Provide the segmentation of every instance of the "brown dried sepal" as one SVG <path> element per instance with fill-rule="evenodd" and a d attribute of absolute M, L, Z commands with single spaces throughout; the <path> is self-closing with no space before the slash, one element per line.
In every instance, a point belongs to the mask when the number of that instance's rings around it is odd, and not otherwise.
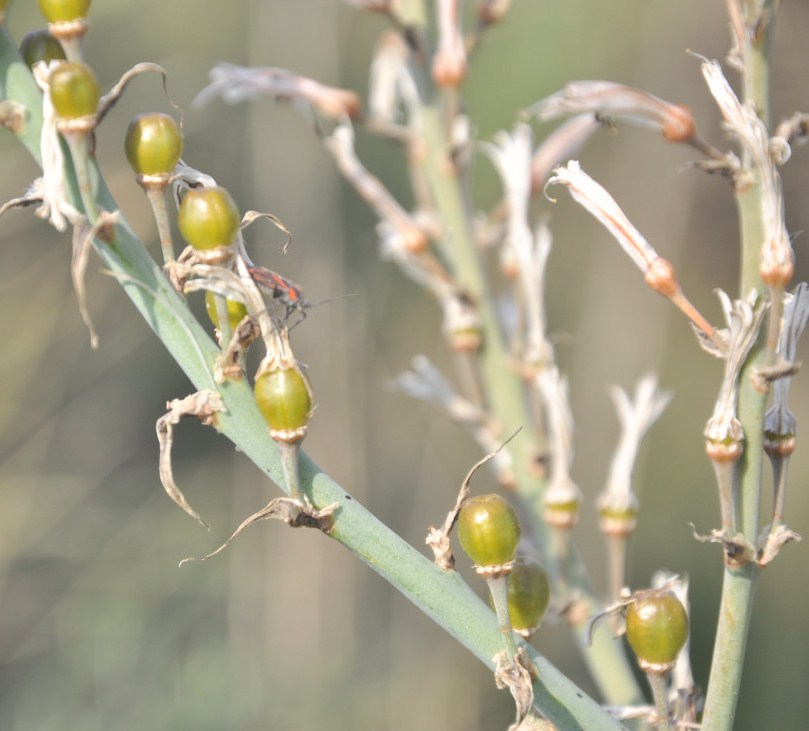
<path fill-rule="evenodd" d="M 242 363 L 243 355 L 254 341 L 261 335 L 258 323 L 247 314 L 237 325 L 225 350 L 216 360 L 214 375 L 216 382 L 221 384 L 226 380 L 240 381 L 244 374 Z"/>
<path fill-rule="evenodd" d="M 292 232 L 280 218 L 270 213 L 248 210 L 243 216 L 239 228 L 244 230 L 258 220 L 264 219 L 268 220 L 286 236 L 286 240 L 282 248 L 282 252 L 286 253 L 290 244 L 292 243 Z"/>
<path fill-rule="evenodd" d="M 71 275 L 78 302 L 78 306 L 82 319 L 89 330 L 92 349 L 98 349 L 98 336 L 88 309 L 85 284 L 85 276 L 87 264 L 93 240 L 97 238 L 109 244 L 114 238 L 114 228 L 119 220 L 118 213 L 102 211 L 96 223 L 91 227 L 86 218 L 74 226 L 72 241 Z"/>
<path fill-rule="evenodd" d="M 777 526 L 774 530 L 770 532 L 763 547 L 761 548 L 757 557 L 757 562 L 759 566 L 763 568 L 773 561 L 783 547 L 790 542 L 800 542 L 803 536 L 782 524 Z"/>
<path fill-rule="evenodd" d="M 210 527 L 190 505 L 174 480 L 171 459 L 171 451 L 173 443 L 173 429 L 184 416 L 194 416 L 205 426 L 216 426 L 217 414 L 226 410 L 220 394 L 205 389 L 181 399 L 175 399 L 167 403 L 168 412 L 156 421 L 156 431 L 160 447 L 159 466 L 159 473 L 162 485 L 171 499 L 189 515 L 205 527 Z"/>
<path fill-rule="evenodd" d="M 516 731 L 521 725 L 531 711 L 534 699 L 533 682 L 532 678 L 537 676 L 537 670 L 528 656 L 524 648 L 519 648 L 514 662 L 511 661 L 506 652 L 499 653 L 495 658 L 495 669 L 494 676 L 496 685 L 499 689 L 508 688 L 515 702 L 516 710 L 516 722 L 509 727 L 509 731 Z"/>
<path fill-rule="evenodd" d="M 281 520 L 291 527 L 295 528 L 299 527 L 316 528 L 326 534 L 330 533 L 334 525 L 333 514 L 338 507 L 338 503 L 333 503 L 322 509 L 316 509 L 305 496 L 302 501 L 288 497 L 279 497 L 272 500 L 263 508 L 245 519 L 225 542 L 212 552 L 204 556 L 183 559 L 180 563 L 180 567 L 188 562 L 206 560 L 218 554 L 224 550 L 243 532 L 253 524 L 261 520 L 272 519 Z"/>
<path fill-rule="evenodd" d="M 741 568 L 756 559 L 757 553 L 755 546 L 747 542 L 742 534 L 738 533 L 731 537 L 721 530 L 715 529 L 706 535 L 698 534 L 694 524 L 690 524 L 694 538 L 700 543 L 717 543 L 722 545 L 725 557 L 725 565 L 730 568 Z"/>
<path fill-rule="evenodd" d="M 23 128 L 26 108 L 21 104 L 13 100 L 5 99 L 0 102 L 0 126 L 7 128 L 13 133 L 17 134 L 21 132 Z"/>

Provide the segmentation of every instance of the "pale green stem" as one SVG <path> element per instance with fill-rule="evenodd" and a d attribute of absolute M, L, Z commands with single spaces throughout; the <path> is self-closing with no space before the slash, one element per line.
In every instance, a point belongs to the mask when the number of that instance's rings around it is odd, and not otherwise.
<path fill-rule="evenodd" d="M 651 687 L 657 715 L 657 723 L 654 725 L 661 731 L 673 731 L 669 719 L 669 713 L 667 693 L 666 674 L 656 673 L 651 672 L 646 674 L 648 680 Z"/>
<path fill-rule="evenodd" d="M 741 681 L 755 589 L 760 570 L 754 562 L 738 568 L 725 567 L 716 638 L 703 719 L 703 731 L 732 731 Z M 762 348 L 759 344 L 753 348 L 741 375 L 738 405 L 738 415 L 745 434 L 745 451 L 740 464 L 738 528 L 748 542 L 755 544 L 758 532 L 763 460 L 763 417 L 767 397 L 753 388 L 750 378 L 756 368 L 762 361 Z M 766 291 L 759 273 L 761 247 L 764 240 L 764 226 L 762 218 L 761 186 L 758 176 L 754 174 L 754 184 L 747 190 L 736 194 L 742 240 L 742 259 L 740 287 L 742 297 L 754 288 L 763 295 Z M 768 16 L 758 39 L 748 37 L 744 39 L 744 101 L 752 101 L 765 124 L 769 124 L 769 65 L 772 25 Z M 757 4 L 754 0 L 745 0 L 745 21 L 749 28 L 756 22 L 751 16 Z M 743 163 L 747 171 L 756 172 L 747 155 Z"/>
<path fill-rule="evenodd" d="M 739 498 L 734 487 L 734 478 L 736 467 L 734 462 L 713 459 L 712 463 L 715 473 L 719 496 L 721 520 L 723 533 L 728 539 L 736 535 L 736 504 Z"/>
<path fill-rule="evenodd" d="M 174 260 L 175 256 L 173 241 L 165 201 L 165 188 L 150 186 L 144 188 L 153 213 L 158 230 L 158 232 L 164 264 Z"/>
<path fill-rule="evenodd" d="M 96 193 L 93 189 L 90 181 L 89 164 L 89 133 L 82 133 L 68 132 L 63 134 L 70 150 L 80 196 L 83 208 L 91 225 L 97 222 L 99 215 L 96 199 Z"/>
<path fill-rule="evenodd" d="M 286 490 L 290 497 L 296 499 L 300 499 L 301 493 L 301 487 L 299 467 L 300 440 L 293 443 L 281 441 L 278 442 Z"/>
<path fill-rule="evenodd" d="M 281 487 L 286 483 L 277 445 L 270 438 L 250 388 L 244 380 L 216 384 L 213 373 L 215 361 L 221 353 L 121 217 L 112 244 L 93 243 L 105 267 L 118 276 L 127 295 L 197 389 L 219 390 L 226 408 L 217 419 L 216 428 L 238 446 L 239 450 Z M 493 614 L 456 572 L 442 570 L 373 516 L 303 453 L 299 455 L 300 486 L 316 505 L 338 504 L 331 536 L 375 570 L 494 671 L 494 658 L 502 647 L 502 637 Z M 524 646 L 539 673 L 534 683 L 535 707 L 559 728 L 568 731 L 620 731 L 623 727 L 530 646 Z M 30 116 L 21 139 L 36 158 L 39 152 L 38 92 L 8 33 L 0 27 L 0 101 L 13 91 L 18 101 L 28 100 Z M 117 206 L 99 178 L 99 200 L 106 210 L 117 210 Z"/>
<path fill-rule="evenodd" d="M 502 573 L 487 578 L 487 582 L 498 621 L 499 628 L 502 635 L 505 647 L 509 660 L 512 664 L 516 661 L 517 649 L 510 619 L 508 600 L 508 574 Z"/>

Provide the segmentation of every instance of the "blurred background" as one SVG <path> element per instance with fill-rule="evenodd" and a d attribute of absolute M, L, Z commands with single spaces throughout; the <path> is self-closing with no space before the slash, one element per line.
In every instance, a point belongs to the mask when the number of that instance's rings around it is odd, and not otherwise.
<path fill-rule="evenodd" d="M 503 730 L 513 718 L 512 702 L 482 665 L 345 550 L 315 534 L 261 522 L 210 562 L 176 568 L 180 558 L 209 552 L 278 490 L 224 439 L 190 421 L 177 430 L 174 468 L 179 485 L 213 528 L 208 534 L 169 502 L 158 481 L 154 424 L 168 401 L 192 389 L 115 284 L 91 261 L 87 287 L 102 346 L 91 352 L 69 279 L 70 242 L 28 211 L 10 211 L 0 221 L 0 310 L 7 313 L 0 393 L 0 729 L 7 731 L 168 729 L 386 729 Z M 421 352 L 450 372 L 436 307 L 376 253 L 375 219 L 337 174 L 310 124 L 289 107 L 265 101 L 230 108 L 217 101 L 201 110 L 187 108 L 216 62 L 283 67 L 366 94 L 369 61 L 385 20 L 333 0 L 259 0 L 218 3 L 107 0 L 93 4 L 86 54 L 106 90 L 135 62 L 153 60 L 168 69 L 170 92 L 186 113 L 185 159 L 229 188 L 242 209 L 272 211 L 293 230 L 294 244 L 282 254 L 282 235 L 261 223 L 247 232 L 253 258 L 301 283 L 311 300 L 357 294 L 315 309 L 294 334 L 297 355 L 308 367 L 319 405 L 305 448 L 338 482 L 411 543 L 421 547 L 428 524 L 442 519 L 478 451 L 467 436 L 427 405 L 408 401 L 388 385 Z M 549 328 L 559 336 L 558 359 L 570 382 L 576 433 L 575 479 L 589 499 L 601 491 L 618 429 L 606 389 L 612 382 L 630 390 L 641 375 L 654 370 L 675 399 L 646 441 L 635 477 L 643 508 L 631 549 L 630 583 L 643 588 L 659 566 L 690 575 L 693 616 L 692 656 L 698 683 L 706 682 L 720 588 L 719 549 L 694 542 L 688 522 L 704 533 L 719 524 L 713 476 L 701 435 L 716 395 L 721 365 L 698 350 L 686 322 L 662 299 L 651 293 L 615 243 L 564 194 L 551 213 L 556 244 L 549 263 Z M 574 79 L 602 78 L 628 83 L 692 107 L 704 137 L 725 146 L 715 109 L 689 50 L 722 59 L 729 43 L 722 3 L 698 0 L 514 2 L 506 21 L 487 37 L 472 62 L 464 99 L 479 139 L 514 126 L 517 111 Z M 599 133 L 580 155 L 584 168 L 608 188 L 660 254 L 674 262 L 688 296 L 716 323 L 721 317 L 714 288 L 735 292 L 738 262 L 735 208 L 725 181 L 682 169 L 695 155 L 646 131 L 624 127 Z M 760 581 L 736 729 L 801 728 L 809 711 L 809 633 L 805 632 L 806 547 L 793 544 Z M 151 214 L 125 160 L 121 142 L 129 120 L 138 111 L 171 111 L 155 77 L 138 78 L 98 132 L 98 158 L 124 214 L 155 255 L 159 255 Z M 776 26 L 773 107 L 776 120 L 806 106 L 808 5 L 787 1 Z M 809 151 L 798 149 L 784 171 L 789 231 L 809 228 Z M 21 195 L 38 170 L 9 134 L 0 134 L 0 201 Z M 359 154 L 393 191 L 408 203 L 407 181 L 397 149 L 361 136 Z M 536 646 L 589 692 L 594 689 L 566 632 L 546 624 L 535 639 Z M 792 462 L 786 521 L 798 532 L 809 532 L 808 459 L 800 444 Z M 602 590 L 602 548 L 591 500 L 574 535 Z M 500 187 L 488 161 L 478 154 L 473 161 L 475 203 L 481 210 L 496 202 Z M 17 39 L 43 24 L 33 0 L 15 0 L 7 23 Z M 807 376 L 800 373 L 793 386 L 793 408 L 801 424 L 809 412 Z M 805 237 L 798 236 L 796 282 L 807 277 Z"/>

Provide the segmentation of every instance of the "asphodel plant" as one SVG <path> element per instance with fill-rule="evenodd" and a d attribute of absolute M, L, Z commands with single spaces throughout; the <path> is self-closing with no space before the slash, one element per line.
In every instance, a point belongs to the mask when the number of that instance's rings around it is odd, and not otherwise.
<path fill-rule="evenodd" d="M 83 273 L 91 246 L 195 386 L 195 393 L 173 400 L 158 424 L 160 481 L 171 500 L 202 523 L 175 480 L 171 463 L 172 429 L 188 414 L 223 433 L 285 493 L 245 520 L 211 558 L 254 523 L 269 518 L 320 532 L 350 549 L 491 668 L 498 687 L 508 687 L 518 708 L 514 728 L 621 729 L 624 722 L 666 729 L 699 725 L 707 731 L 732 729 L 757 578 L 785 544 L 799 537 L 784 524 L 786 465 L 795 447 L 796 417 L 787 407 L 788 386 L 796 372 L 795 344 L 808 318 L 805 287 L 791 288 L 794 265 L 779 169 L 809 127 L 806 114 L 772 125 L 768 105 L 769 56 L 778 0 L 726 0 L 733 41 L 729 67 L 741 75 L 741 92 L 734 92 L 719 61 L 700 59 L 701 69 L 734 149 L 719 149 L 705 141 L 688 106 L 612 81 L 576 81 L 516 114 L 514 128 L 478 146 L 462 100 L 472 57 L 483 38 L 508 20 L 508 1 L 481 0 L 470 18 L 459 0 L 353 2 L 359 12 L 380 12 L 390 21 L 375 52 L 368 105 L 352 90 L 329 86 L 285 69 L 218 65 L 194 105 L 269 96 L 303 108 L 343 177 L 375 214 L 382 252 L 436 304 L 436 325 L 453 357 L 457 373 L 447 378 L 423 356 L 396 381 L 403 392 L 434 404 L 471 434 L 485 456 L 470 472 L 452 508 L 452 486 L 434 486 L 447 494 L 448 519 L 427 533 L 434 561 L 381 524 L 301 450 L 302 440 L 316 425 L 318 363 L 306 369 L 293 354 L 294 329 L 318 326 L 306 317 L 309 300 L 281 274 L 257 268 L 251 258 L 249 224 L 265 217 L 287 232 L 274 215 L 246 212 L 210 174 L 193 168 L 194 150 L 183 146 L 182 117 L 146 109 L 133 120 L 121 145 L 152 207 L 161 245 L 160 264 L 135 236 L 108 190 L 92 144 L 131 74 L 104 96 L 80 42 L 91 27 L 90 2 L 39 0 L 50 35 L 30 36 L 20 53 L 6 28 L 0 28 L 0 100 L 3 124 L 27 147 L 44 171 L 24 196 L 1 209 L 37 203 L 36 213 L 60 231 L 73 230 L 73 273 L 80 311 L 98 342 L 86 311 Z M 575 434 L 566 378 L 557 362 L 546 315 L 545 274 L 553 240 L 546 212 L 562 188 L 606 228 L 642 275 L 642 283 L 669 301 L 695 332 L 694 358 L 706 351 L 724 362 L 716 405 L 703 434 L 717 484 L 717 530 L 698 539 L 719 545 L 724 578 L 712 672 L 703 698 L 688 668 L 688 602 L 670 585 L 633 592 L 625 585 L 629 540 L 644 513 L 631 477 L 642 439 L 670 400 L 651 375 L 640 380 L 633 402 L 620 388 L 612 390 L 622 432 L 603 492 L 589 496 L 573 479 Z M 586 141 L 601 128 L 626 124 L 648 127 L 666 143 L 685 145 L 700 158 L 694 167 L 724 176 L 740 213 L 742 262 L 739 292 L 718 294 L 725 322 L 715 325 L 687 296 L 673 264 L 637 229 L 612 195 L 586 171 Z M 404 147 L 413 203 L 403 205 L 363 161 L 354 141 L 358 131 L 391 140 Z M 527 641 L 545 616 L 544 631 L 570 632 L 587 664 L 600 697 L 589 697 Z M 576 547 L 577 523 L 588 501 L 596 507 L 607 547 L 607 570 L 586 567 Z M 471 159 L 483 151 L 502 182 L 502 201 L 481 217 L 469 197 Z M 450 541 L 454 530 L 463 549 L 489 585 L 494 613 L 457 571 Z M 770 525 L 759 518 L 764 450 L 772 461 L 777 487 Z M 470 495 L 471 473 L 485 465 L 498 492 Z M 209 322 L 197 321 L 186 296 L 203 290 Z M 563 119 L 556 131 L 539 140 L 532 123 Z M 633 670 L 634 655 L 650 680 L 653 705 Z M 263 350 L 257 371 L 249 372 L 249 349 Z M 189 246 L 178 252 L 171 234 L 174 224 Z M 144 63 L 131 72 L 163 70 Z M 0 0 L 0 24 L 8 7 Z"/>

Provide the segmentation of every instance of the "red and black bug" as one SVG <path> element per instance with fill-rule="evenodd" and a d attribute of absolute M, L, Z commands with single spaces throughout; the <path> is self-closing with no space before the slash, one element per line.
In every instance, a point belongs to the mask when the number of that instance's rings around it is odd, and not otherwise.
<path fill-rule="evenodd" d="M 286 309 L 285 320 L 289 318 L 293 312 L 299 312 L 302 319 L 306 317 L 307 311 L 312 305 L 307 299 L 299 286 L 275 272 L 265 267 L 249 267 L 248 271 L 253 280 L 263 293 L 279 301 Z"/>

